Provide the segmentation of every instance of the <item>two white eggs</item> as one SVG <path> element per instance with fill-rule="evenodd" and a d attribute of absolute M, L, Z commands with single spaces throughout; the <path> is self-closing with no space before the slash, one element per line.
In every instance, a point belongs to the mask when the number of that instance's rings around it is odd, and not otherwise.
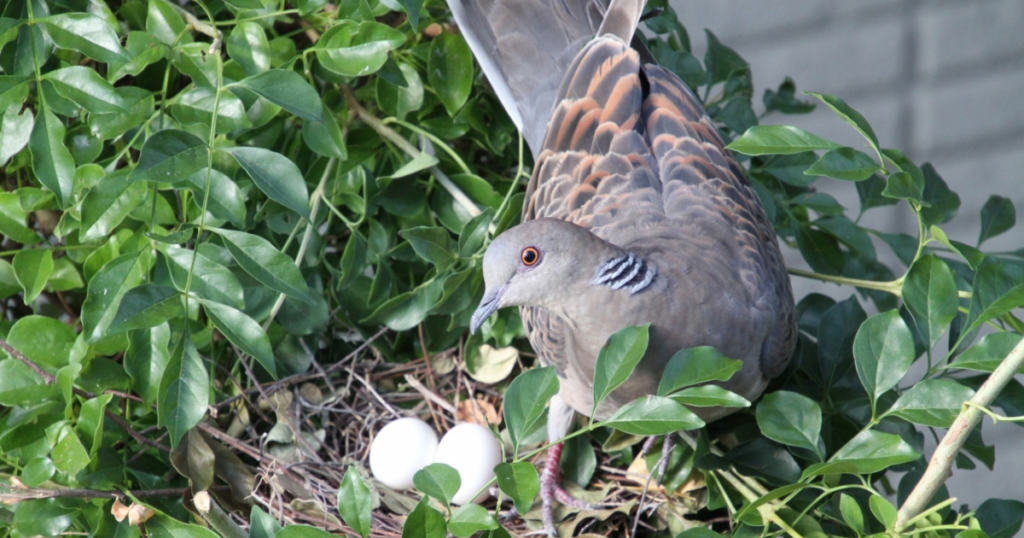
<path fill-rule="evenodd" d="M 393 489 L 408 489 L 413 487 L 413 477 L 417 471 L 432 463 L 443 463 L 452 467 L 460 474 L 461 486 L 453 499 L 453 504 L 464 504 L 468 502 L 481 502 L 488 497 L 487 489 L 476 497 L 471 497 L 494 478 L 494 467 L 502 461 L 501 447 L 491 432 L 483 426 L 472 423 L 457 424 L 438 442 L 437 434 L 428 424 L 416 418 L 401 418 L 388 424 L 377 434 L 370 449 L 369 462 L 372 475 L 384 485 Z"/>

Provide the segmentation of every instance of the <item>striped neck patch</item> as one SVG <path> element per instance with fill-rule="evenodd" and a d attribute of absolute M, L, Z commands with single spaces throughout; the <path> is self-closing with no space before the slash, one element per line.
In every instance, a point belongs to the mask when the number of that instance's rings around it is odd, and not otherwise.
<path fill-rule="evenodd" d="M 591 281 L 591 285 L 604 285 L 616 290 L 625 288 L 634 294 L 648 287 L 654 279 L 657 273 L 657 269 L 631 252 L 626 255 L 617 257 L 608 260 L 599 267 Z"/>

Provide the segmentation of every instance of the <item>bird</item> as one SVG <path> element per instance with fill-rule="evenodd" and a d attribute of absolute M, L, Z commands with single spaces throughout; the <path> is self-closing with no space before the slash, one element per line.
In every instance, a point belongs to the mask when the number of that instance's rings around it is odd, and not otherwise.
<path fill-rule="evenodd" d="M 567 435 L 576 412 L 589 416 L 593 410 L 593 380 L 597 355 L 610 336 L 625 327 L 649 324 L 649 346 L 630 378 L 600 403 L 592 419 L 606 419 L 627 402 L 656 393 L 664 367 L 678 350 L 707 345 L 744 364 L 722 387 L 753 401 L 784 371 L 796 346 L 797 333 L 792 290 L 774 231 L 753 188 L 699 100 L 678 77 L 658 64 L 635 34 L 644 9 L 643 0 L 448 0 L 455 20 L 508 115 L 522 133 L 535 159 L 519 224 L 498 235 L 488 246 L 483 257 L 484 295 L 469 324 L 474 333 L 497 309 L 518 306 L 530 343 L 542 364 L 555 367 L 560 389 L 549 403 L 548 436 L 553 443 Z M 555 536 L 552 502 L 578 503 L 557 485 L 561 444 L 552 445 L 540 479 L 545 531 Z M 726 408 L 693 408 L 706 423 L 733 412 Z"/>

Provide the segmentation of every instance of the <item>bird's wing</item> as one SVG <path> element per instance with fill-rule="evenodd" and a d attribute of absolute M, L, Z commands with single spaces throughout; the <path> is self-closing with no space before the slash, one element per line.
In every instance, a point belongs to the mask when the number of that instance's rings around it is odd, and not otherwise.
<path fill-rule="evenodd" d="M 604 5 L 601 0 L 448 0 L 448 4 L 461 31 L 508 114 L 522 133 L 536 156 L 539 152 L 558 87 L 567 68 L 581 48 L 596 34 L 603 19 Z"/>
<path fill-rule="evenodd" d="M 689 225 L 705 222 L 726 234 L 726 240 L 736 246 L 735 257 L 739 275 L 752 299 L 752 307 L 771 313 L 777 324 L 770 330 L 761 350 L 761 370 L 769 379 L 781 374 L 788 362 L 796 342 L 796 327 L 792 292 L 775 234 L 755 192 L 697 98 L 675 75 L 656 65 L 645 65 L 643 73 L 650 88 L 643 104 L 642 117 L 663 185 L 662 198 L 666 215 Z"/>
<path fill-rule="evenodd" d="M 616 37 L 600 37 L 590 42 L 569 67 L 559 91 L 546 136 L 527 191 L 523 220 L 547 217 L 571 221 L 624 248 L 673 250 L 680 260 L 698 258 L 715 279 L 722 273 L 736 275 L 720 283 L 736 301 L 734 308 L 751 310 L 750 316 L 765 320 L 768 337 L 759 350 L 761 372 L 769 378 L 779 374 L 788 362 L 796 337 L 791 289 L 775 236 L 755 193 L 698 100 L 675 75 L 653 64 L 641 65 L 638 53 Z"/>

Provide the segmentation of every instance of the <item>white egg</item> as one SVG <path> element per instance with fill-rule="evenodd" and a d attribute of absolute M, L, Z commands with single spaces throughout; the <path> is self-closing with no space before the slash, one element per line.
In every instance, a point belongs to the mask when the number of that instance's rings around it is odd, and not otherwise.
<path fill-rule="evenodd" d="M 489 496 L 487 489 L 475 498 L 471 497 L 495 477 L 494 467 L 503 460 L 499 442 L 487 428 L 473 423 L 463 423 L 454 427 L 444 435 L 435 453 L 434 463 L 443 463 L 451 466 L 459 472 L 462 485 L 452 500 L 454 504 L 464 504 L 468 502 L 481 502 Z"/>
<path fill-rule="evenodd" d="M 390 423 L 380 430 L 374 439 L 370 451 L 369 460 L 371 472 L 375 478 L 386 486 L 395 489 L 408 489 L 413 487 L 413 477 L 416 472 L 433 462 L 438 443 L 437 434 L 428 424 L 416 418 L 401 418 Z"/>

